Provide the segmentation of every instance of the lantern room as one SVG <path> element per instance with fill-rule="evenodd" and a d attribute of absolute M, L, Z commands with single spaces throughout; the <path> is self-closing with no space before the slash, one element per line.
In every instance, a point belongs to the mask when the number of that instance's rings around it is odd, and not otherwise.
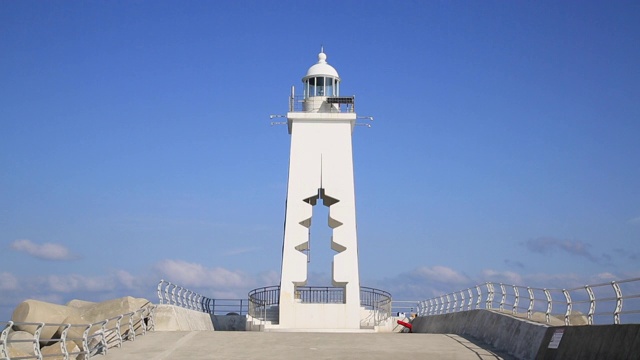
<path fill-rule="evenodd" d="M 336 70 L 326 62 L 327 55 L 322 50 L 318 55 L 318 62 L 309 68 L 306 75 L 302 80 L 304 89 L 304 98 L 307 99 L 311 97 L 330 97 L 339 96 L 339 88 L 340 78 Z"/>

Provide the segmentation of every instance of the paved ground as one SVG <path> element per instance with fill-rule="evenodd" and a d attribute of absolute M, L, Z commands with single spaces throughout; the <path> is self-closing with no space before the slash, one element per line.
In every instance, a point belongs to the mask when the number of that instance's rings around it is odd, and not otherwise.
<path fill-rule="evenodd" d="M 375 360 L 410 359 L 449 359 L 453 360 L 504 359 L 513 360 L 513 358 L 495 353 L 489 346 L 456 335 L 393 333 L 301 333 L 279 332 L 242 332 L 203 331 L 199 332 L 153 332 L 143 336 L 138 336 L 134 342 L 125 342 L 122 348 L 111 348 L 106 356 L 95 356 L 95 360 L 144 360 L 179 359 L 197 360 L 202 359 L 276 359 L 280 360 L 361 359 Z"/>

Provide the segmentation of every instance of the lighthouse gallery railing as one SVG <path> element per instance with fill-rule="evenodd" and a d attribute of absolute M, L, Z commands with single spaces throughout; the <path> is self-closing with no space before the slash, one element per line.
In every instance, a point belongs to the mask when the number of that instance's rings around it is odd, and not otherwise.
<path fill-rule="evenodd" d="M 249 294 L 249 315 L 257 319 L 263 320 L 267 320 L 267 313 L 269 308 L 279 305 L 280 286 L 272 286 L 254 289 Z M 295 289 L 295 297 L 303 303 L 320 303 L 324 304 L 339 303 L 344 303 L 344 288 L 334 287 L 300 286 Z M 369 310 L 373 310 L 377 315 L 377 321 L 383 321 L 391 316 L 391 307 L 392 301 L 391 294 L 382 290 L 366 287 L 360 287 L 360 305 Z"/>

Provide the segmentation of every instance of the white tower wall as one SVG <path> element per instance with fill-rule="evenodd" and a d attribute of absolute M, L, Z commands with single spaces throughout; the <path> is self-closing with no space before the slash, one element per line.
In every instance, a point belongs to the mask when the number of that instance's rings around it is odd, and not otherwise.
<path fill-rule="evenodd" d="M 353 112 L 341 112 L 338 105 L 327 103 L 325 96 L 307 97 L 303 109 L 307 111 L 289 112 L 287 116 L 291 138 L 291 145 L 283 253 L 279 308 L 280 316 L 279 327 L 285 329 L 360 329 L 360 283 L 359 279 L 355 200 L 352 148 L 352 133 L 357 115 Z M 296 293 L 296 286 L 315 285 L 320 284 L 307 284 L 308 275 L 307 256 L 303 251 L 308 250 L 310 221 L 327 221 L 327 225 L 332 228 L 331 248 L 336 251 L 332 264 L 332 286 L 344 288 L 344 303 L 304 303 Z M 314 206 L 329 206 L 329 219 L 311 218 Z M 323 74 L 335 76 L 336 86 L 339 79 L 336 72 L 323 60 L 327 58 L 321 52 L 318 63 L 309 70 L 308 76 L 319 65 L 328 66 L 335 74 Z M 330 245 L 314 243 L 314 247 Z"/>

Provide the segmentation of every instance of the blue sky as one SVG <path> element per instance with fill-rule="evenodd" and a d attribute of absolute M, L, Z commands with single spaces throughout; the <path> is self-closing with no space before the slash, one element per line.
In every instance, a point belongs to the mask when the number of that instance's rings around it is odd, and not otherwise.
<path fill-rule="evenodd" d="M 361 285 L 387 289 L 398 299 L 419 299 L 488 281 L 560 288 L 640 276 L 640 22 L 639 2 L 475 1 L 329 1 L 320 6 L 310 1 L 55 1 L 0 1 L 0 317 L 7 318 L 18 303 L 28 297 L 60 303 L 76 298 L 96 301 L 127 295 L 153 298 L 158 279 L 165 278 L 213 297 L 244 297 L 251 288 L 278 284 L 290 138 L 284 126 L 270 126 L 269 114 L 285 114 L 291 85 L 298 85 L 322 46 L 342 78 L 341 95 L 356 95 L 356 112 L 376 117 L 372 128 L 356 127 L 354 145 Z M 312 261 L 312 279 L 322 282 L 328 275 L 328 230 L 322 226 L 312 229 L 316 263 Z"/>

